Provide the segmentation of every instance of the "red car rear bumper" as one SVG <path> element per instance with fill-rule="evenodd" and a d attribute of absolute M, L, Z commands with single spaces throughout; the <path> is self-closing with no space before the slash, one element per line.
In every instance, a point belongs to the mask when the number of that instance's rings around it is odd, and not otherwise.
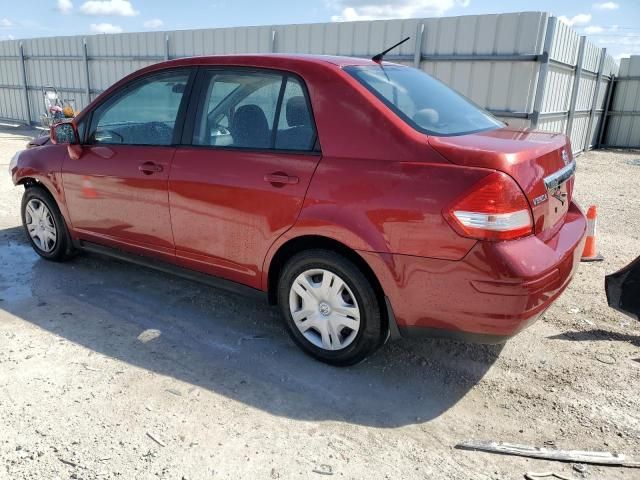
<path fill-rule="evenodd" d="M 461 261 L 450 261 L 402 255 L 384 255 L 368 252 L 360 252 L 376 273 L 388 298 L 401 336 L 446 336 L 487 343 L 504 341 L 535 321 L 567 287 L 579 263 L 586 229 L 586 220 L 583 213 L 575 203 L 571 203 L 564 223 L 553 237 L 544 241 L 535 236 L 505 242 L 478 242 Z"/>

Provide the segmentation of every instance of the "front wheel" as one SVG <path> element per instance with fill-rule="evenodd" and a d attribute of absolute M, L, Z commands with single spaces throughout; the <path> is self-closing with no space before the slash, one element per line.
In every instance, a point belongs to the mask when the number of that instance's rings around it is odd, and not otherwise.
<path fill-rule="evenodd" d="M 21 211 L 22 215 L 23 226 L 31 244 L 36 253 L 46 259 L 56 261 L 63 261 L 73 257 L 73 248 L 66 224 L 55 202 L 49 193 L 40 187 L 28 187 L 23 194 Z"/>
<path fill-rule="evenodd" d="M 355 364 L 374 352 L 384 341 L 382 310 L 373 286 L 356 264 L 342 255 L 326 250 L 309 250 L 298 254 L 291 258 L 283 268 L 279 282 L 278 301 L 292 338 L 298 346 L 317 359 L 333 365 L 344 366 Z"/>

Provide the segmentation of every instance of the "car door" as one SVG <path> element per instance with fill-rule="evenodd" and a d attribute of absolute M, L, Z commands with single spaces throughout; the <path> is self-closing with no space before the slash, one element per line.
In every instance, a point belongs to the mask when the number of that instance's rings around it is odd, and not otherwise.
<path fill-rule="evenodd" d="M 184 145 L 177 148 L 169 179 L 169 199 L 177 258 L 185 266 L 259 288 L 262 263 L 271 244 L 294 223 L 300 211 L 307 188 L 320 157 L 315 126 L 306 89 L 302 80 L 296 76 L 280 72 L 236 68 L 202 70 L 194 88 L 190 109 L 193 113 L 193 124 L 185 130 Z"/>
<path fill-rule="evenodd" d="M 62 171 L 66 199 L 73 229 L 83 239 L 145 253 L 156 252 L 161 255 L 173 257 L 174 247 L 169 211 L 167 185 L 171 162 L 175 151 L 174 143 L 181 133 L 183 113 L 186 109 L 185 93 L 191 74 L 195 75 L 195 69 L 175 69 L 146 76 L 122 87 L 93 111 L 87 124 L 81 156 L 77 159 L 65 158 Z"/>

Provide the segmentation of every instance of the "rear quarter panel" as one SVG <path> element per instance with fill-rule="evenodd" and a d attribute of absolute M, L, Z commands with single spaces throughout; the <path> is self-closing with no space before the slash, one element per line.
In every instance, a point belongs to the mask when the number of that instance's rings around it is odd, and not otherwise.
<path fill-rule="evenodd" d="M 454 260 L 460 260 L 477 241 L 461 237 L 454 232 L 442 215 L 442 210 L 464 191 L 489 172 L 482 169 L 462 168 L 444 164 L 433 164 L 418 162 L 360 160 L 330 157 L 323 159 L 316 171 L 305 200 L 301 214 L 290 234 L 323 234 L 339 241 L 356 250 L 409 255 Z M 425 145 L 425 157 L 429 148 Z"/>

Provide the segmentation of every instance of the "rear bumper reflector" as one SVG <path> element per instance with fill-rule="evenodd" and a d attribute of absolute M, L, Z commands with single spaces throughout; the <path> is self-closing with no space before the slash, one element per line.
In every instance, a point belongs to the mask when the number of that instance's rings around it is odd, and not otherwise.
<path fill-rule="evenodd" d="M 453 213 L 460 223 L 466 227 L 479 229 L 483 229 L 495 231 L 509 231 L 531 226 L 531 218 L 528 210 L 521 210 L 519 211 L 504 213 L 484 213 L 464 211 L 454 211 Z"/>

